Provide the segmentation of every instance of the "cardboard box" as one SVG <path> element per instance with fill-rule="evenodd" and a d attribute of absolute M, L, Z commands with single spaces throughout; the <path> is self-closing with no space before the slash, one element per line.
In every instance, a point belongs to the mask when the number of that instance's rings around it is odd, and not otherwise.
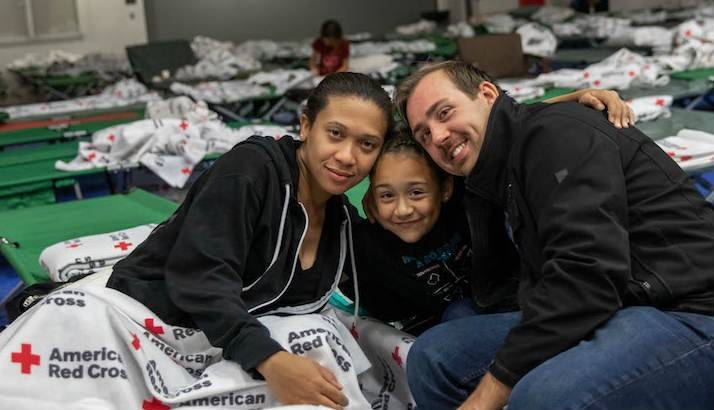
<path fill-rule="evenodd" d="M 527 68 L 522 48 L 520 35 L 516 33 L 504 34 L 481 35 L 470 38 L 459 38 L 458 42 L 459 54 L 462 61 L 479 64 L 477 65 L 495 78 L 503 78 L 524 77 L 527 73 Z"/>

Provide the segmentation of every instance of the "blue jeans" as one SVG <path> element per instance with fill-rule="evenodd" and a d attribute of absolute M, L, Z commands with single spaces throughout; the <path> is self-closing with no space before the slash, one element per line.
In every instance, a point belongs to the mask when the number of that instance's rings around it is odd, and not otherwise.
<path fill-rule="evenodd" d="M 663 311 L 650 307 L 629 307 L 619 311 L 590 338 L 548 360 L 525 375 L 514 387 L 508 403 L 508 410 L 596 409 L 601 410 L 654 410 L 663 409 L 714 410 L 714 317 L 697 314 Z M 436 326 L 419 336 L 409 352 L 407 371 L 409 386 L 419 408 L 429 410 L 454 409 L 468 397 L 485 373 L 511 328 L 520 322 L 520 312 L 479 314 L 450 320 Z M 463 305 L 457 312 L 464 314 Z"/>

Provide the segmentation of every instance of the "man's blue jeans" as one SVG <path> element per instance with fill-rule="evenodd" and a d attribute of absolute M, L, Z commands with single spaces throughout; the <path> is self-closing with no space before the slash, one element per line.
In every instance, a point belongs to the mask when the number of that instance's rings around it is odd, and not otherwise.
<path fill-rule="evenodd" d="M 568 409 L 637 410 L 679 409 L 686 410 L 714 410 L 714 317 L 697 314 L 663 311 L 650 307 L 629 307 L 619 311 L 590 338 L 548 360 L 528 373 L 514 387 L 508 405 L 508 410 L 545 410 Z M 411 348 L 407 362 L 407 372 L 409 385 L 419 408 L 427 410 L 454 409 L 468 397 L 486 371 L 509 331 L 520 319 L 520 312 L 465 315 L 464 304 L 445 313 L 445 322 L 423 333 Z"/>

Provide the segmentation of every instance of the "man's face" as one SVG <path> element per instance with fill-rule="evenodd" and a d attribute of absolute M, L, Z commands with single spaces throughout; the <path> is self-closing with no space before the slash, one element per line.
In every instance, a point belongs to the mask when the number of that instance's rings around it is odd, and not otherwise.
<path fill-rule="evenodd" d="M 406 113 L 412 132 L 416 139 L 425 149 L 439 166 L 453 175 L 468 176 L 477 162 L 484 138 L 491 109 L 498 95 L 498 91 L 494 84 L 484 81 L 478 87 L 476 98 L 472 98 L 457 88 L 442 69 L 425 76 L 417 85 L 407 101 Z"/>

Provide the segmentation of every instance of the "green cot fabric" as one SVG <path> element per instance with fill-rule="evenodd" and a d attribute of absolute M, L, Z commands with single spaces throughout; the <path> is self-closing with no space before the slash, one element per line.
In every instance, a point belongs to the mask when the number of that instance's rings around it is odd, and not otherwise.
<path fill-rule="evenodd" d="M 111 196 L 10 211 L 0 212 L 0 236 L 6 240 L 0 242 L 0 250 L 25 283 L 30 284 L 49 280 L 47 274 L 39 265 L 39 254 L 47 247 L 59 242 L 77 237 L 115 231 L 149 223 L 159 223 L 165 220 L 174 212 L 178 205 L 165 199 L 141 190 L 136 190 L 128 194 Z M 18 243 L 20 247 L 15 247 L 12 243 Z"/>
<path fill-rule="evenodd" d="M 0 189 L 0 212 L 10 210 L 52 204 L 56 202 L 56 198 L 54 192 L 53 187 L 51 182 L 40 182 L 17 187 L 13 187 L 5 189 Z"/>
<path fill-rule="evenodd" d="M 2 122 L 6 122 L 9 118 L 9 114 L 3 111 L 0 111 L 0 123 Z"/>
<path fill-rule="evenodd" d="M 61 159 L 72 158 L 77 155 L 79 142 L 73 141 L 63 143 L 43 145 L 36 147 L 17 149 L 0 152 L 0 168 L 21 164 L 54 159 L 54 160 Z"/>
<path fill-rule="evenodd" d="M 576 90 L 572 88 L 555 87 L 546 90 L 544 95 L 540 97 L 535 98 L 524 101 L 525 104 L 529 104 L 534 103 L 541 102 L 545 100 L 563 95 L 576 91 Z"/>
<path fill-rule="evenodd" d="M 705 68 L 701 69 L 690 70 L 675 72 L 671 73 L 670 77 L 674 79 L 691 80 L 706 80 L 710 77 L 714 77 L 714 68 Z"/>
<path fill-rule="evenodd" d="M 30 143 L 47 142 L 69 138 L 75 138 L 83 136 L 89 137 L 93 133 L 102 129 L 121 124 L 127 123 L 126 118 L 117 120 L 92 122 L 74 125 L 60 129 L 52 129 L 44 127 L 4 132 L 0 133 L 0 147 Z"/>
<path fill-rule="evenodd" d="M 18 164 L 13 165 L 0 168 L 0 190 L 11 188 L 23 189 L 18 187 L 40 182 L 50 182 L 71 179 L 79 176 L 106 172 L 104 168 L 97 168 L 81 171 L 64 171 L 56 170 L 54 166 L 56 159 L 51 158 L 44 160 Z M 68 161 L 75 157 L 76 153 L 75 154 L 61 159 Z"/>

